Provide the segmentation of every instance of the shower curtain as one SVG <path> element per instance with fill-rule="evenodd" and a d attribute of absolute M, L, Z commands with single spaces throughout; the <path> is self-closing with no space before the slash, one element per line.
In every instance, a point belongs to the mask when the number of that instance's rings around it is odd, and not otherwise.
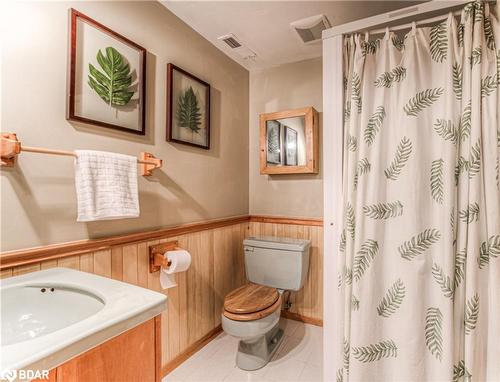
<path fill-rule="evenodd" d="M 338 287 L 336 291 L 336 351 L 334 361 L 339 381 L 500 381 L 500 186 L 499 173 L 500 139 L 499 115 L 500 105 L 500 30 L 497 9 L 477 2 L 466 5 L 457 20 L 451 13 L 447 19 L 429 27 L 413 28 L 404 37 L 388 32 L 377 41 L 361 35 L 346 36 L 344 54 L 345 72 L 344 146 L 343 183 L 344 217 L 338 252 Z"/>

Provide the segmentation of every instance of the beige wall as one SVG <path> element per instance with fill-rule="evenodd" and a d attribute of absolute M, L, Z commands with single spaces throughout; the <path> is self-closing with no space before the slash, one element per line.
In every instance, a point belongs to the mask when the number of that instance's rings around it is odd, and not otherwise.
<path fill-rule="evenodd" d="M 164 160 L 164 168 L 152 177 L 139 179 L 141 218 L 105 222 L 77 223 L 73 163 L 69 158 L 22 154 L 16 168 L 1 171 L 1 250 L 8 250 L 143 230 L 169 225 L 248 213 L 248 93 L 249 73 L 232 61 L 157 2 L 105 2 L 35 2 L 25 3 L 11 2 L 2 12 L 3 45 L 2 49 L 1 130 L 16 132 L 23 144 L 70 150 L 79 148 L 112 151 L 135 155 L 148 150 Z M 147 48 L 147 136 L 141 137 L 65 121 L 68 24 L 68 10 L 71 6 Z M 170 61 L 212 84 L 212 149 L 208 151 L 165 142 L 166 65 Z"/>
<path fill-rule="evenodd" d="M 321 58 L 317 58 L 250 73 L 250 104 L 249 111 L 250 115 L 249 132 L 250 137 L 249 172 L 250 200 L 250 214 L 255 214 L 304 217 L 322 217 L 323 209 L 321 154 L 321 123 L 320 121 L 320 172 L 316 175 L 259 175 L 259 114 L 308 106 L 313 106 L 320 114 L 321 121 L 322 101 L 322 63 Z"/>

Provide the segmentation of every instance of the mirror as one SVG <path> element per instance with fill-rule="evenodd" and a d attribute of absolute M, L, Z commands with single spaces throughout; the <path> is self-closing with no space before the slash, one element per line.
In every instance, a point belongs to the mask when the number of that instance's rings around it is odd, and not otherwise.
<path fill-rule="evenodd" d="M 261 174 L 285 174 L 318 173 L 318 112 L 312 107 L 298 109 L 264 114 L 260 114 L 260 169 Z"/>

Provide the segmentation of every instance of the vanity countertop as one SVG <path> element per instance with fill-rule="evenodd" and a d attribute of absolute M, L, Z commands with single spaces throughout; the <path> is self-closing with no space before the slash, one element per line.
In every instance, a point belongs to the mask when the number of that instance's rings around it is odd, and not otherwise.
<path fill-rule="evenodd" d="M 25 369 L 36 370 L 49 370 L 90 349 L 160 314 L 166 307 L 166 295 L 130 284 L 88 273 L 65 268 L 54 268 L 9 278 L 1 281 L 2 305 L 2 340 L 0 366 L 0 371 Z M 59 310 L 61 314 L 53 318 L 49 315 Z M 37 330 L 22 330 L 31 324 Z M 18 339 L 16 331 L 20 327 Z M 72 301 L 76 306 L 71 306 Z"/>

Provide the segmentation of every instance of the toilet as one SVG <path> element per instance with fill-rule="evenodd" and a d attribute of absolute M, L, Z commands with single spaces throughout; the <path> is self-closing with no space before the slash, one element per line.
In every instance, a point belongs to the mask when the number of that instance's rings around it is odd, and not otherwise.
<path fill-rule="evenodd" d="M 240 339 L 236 359 L 236 363 L 239 368 L 245 370 L 255 370 L 261 368 L 267 364 L 283 338 L 283 331 L 279 326 L 283 291 L 296 291 L 301 289 L 307 276 L 309 265 L 309 256 L 310 242 L 306 240 L 275 237 L 250 237 L 244 240 L 244 253 L 246 274 L 248 283 L 234 290 L 226 295 L 222 314 L 222 328 L 227 334 Z"/>

